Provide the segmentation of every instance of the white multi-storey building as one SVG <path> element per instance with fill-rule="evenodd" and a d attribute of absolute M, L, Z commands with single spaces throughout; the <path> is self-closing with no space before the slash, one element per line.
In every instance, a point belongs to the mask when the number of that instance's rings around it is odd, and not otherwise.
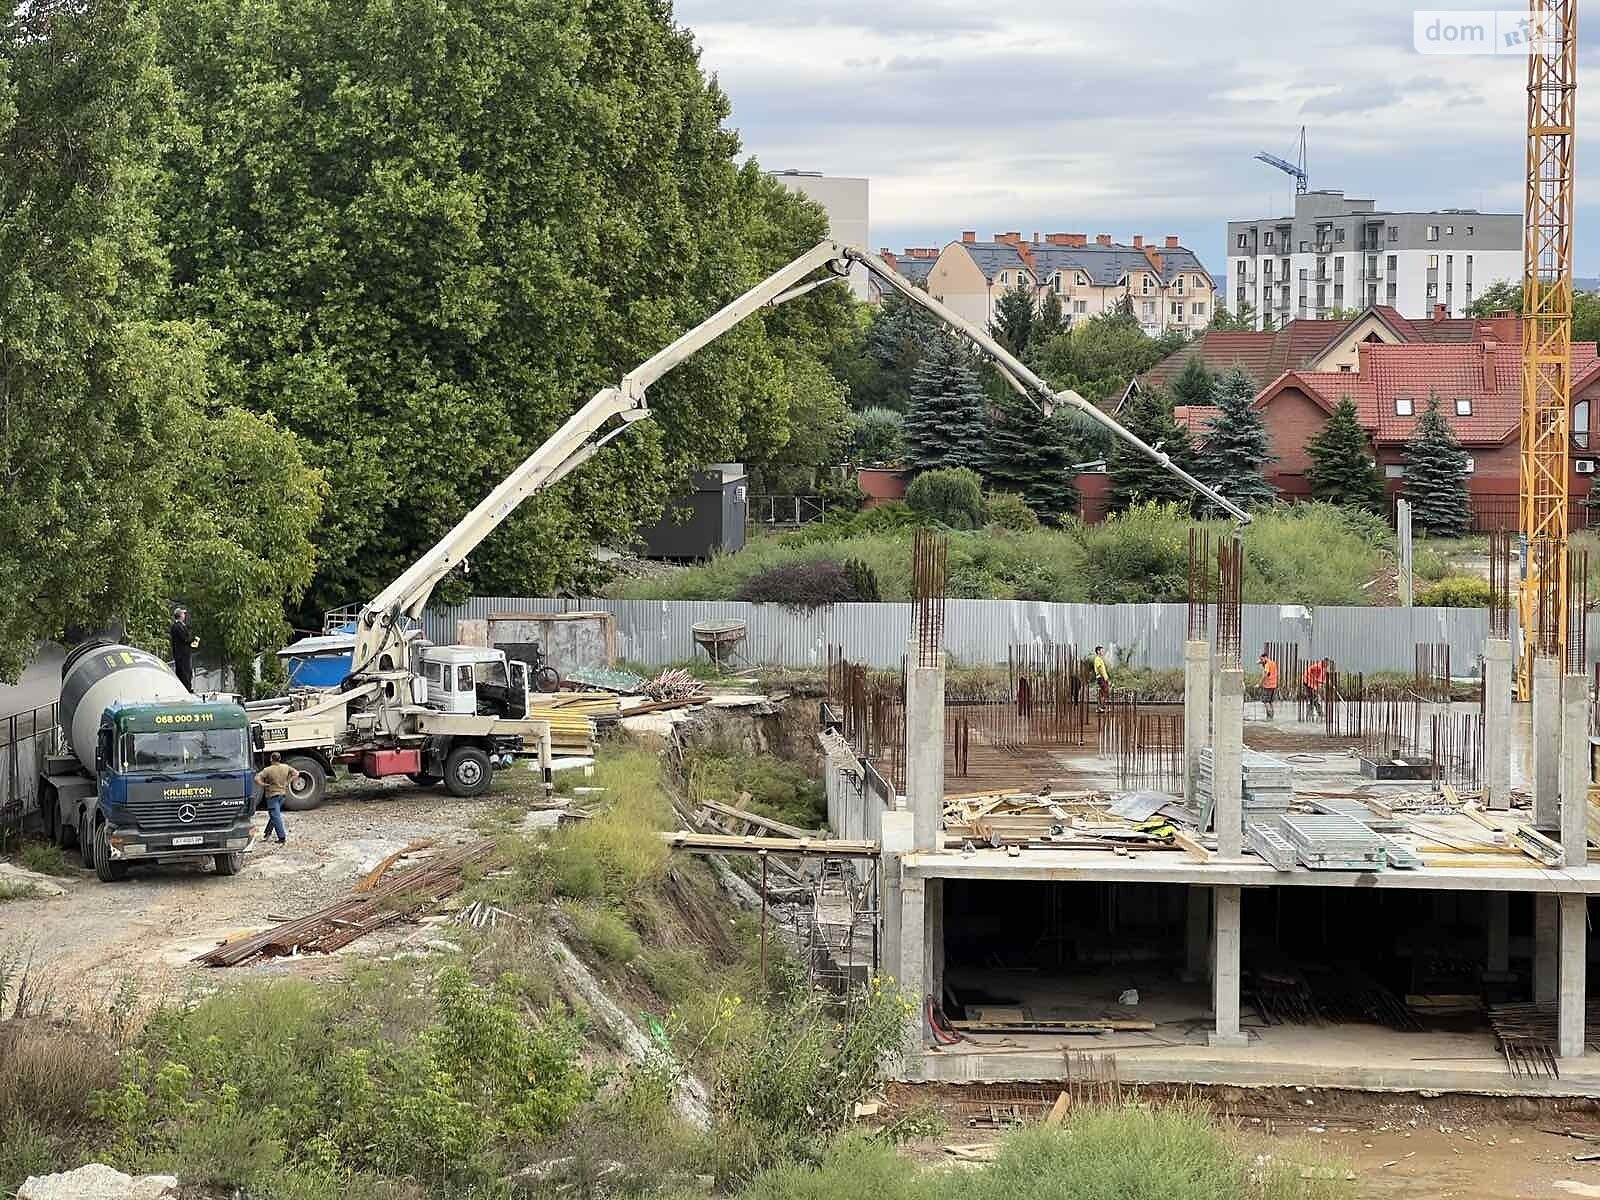
<path fill-rule="evenodd" d="M 800 193 L 821 205 L 829 218 L 829 237 L 843 244 L 865 250 L 869 248 L 869 180 L 861 177 L 828 176 L 818 172 L 785 170 L 769 172 L 770 176 L 789 189 Z M 869 296 L 868 272 L 860 265 L 851 268 L 850 285 L 858 299 L 866 300 Z"/>
<path fill-rule="evenodd" d="M 1378 211 L 1373 201 L 1348 199 L 1339 191 L 1314 191 L 1297 195 L 1294 216 L 1228 222 L 1227 308 L 1236 314 L 1245 303 L 1253 306 L 1257 328 L 1276 328 L 1293 319 L 1322 319 L 1337 310 L 1358 310 L 1377 305 L 1393 307 L 1406 317 L 1463 316 L 1473 301 L 1495 283 L 1520 280 L 1522 273 L 1522 215 L 1492 214 L 1459 208 L 1422 213 Z"/>

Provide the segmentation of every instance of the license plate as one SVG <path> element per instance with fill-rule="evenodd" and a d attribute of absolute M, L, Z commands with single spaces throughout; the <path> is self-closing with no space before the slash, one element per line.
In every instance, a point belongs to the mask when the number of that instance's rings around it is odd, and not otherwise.
<path fill-rule="evenodd" d="M 175 836 L 172 840 L 172 845 L 176 847 L 180 846 L 199 845 L 203 844 L 204 840 L 203 835 L 185 835 L 181 836 Z"/>

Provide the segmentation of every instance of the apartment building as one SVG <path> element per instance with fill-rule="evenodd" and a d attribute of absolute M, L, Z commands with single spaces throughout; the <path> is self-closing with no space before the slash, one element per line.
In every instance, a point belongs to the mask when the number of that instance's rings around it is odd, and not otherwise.
<path fill-rule="evenodd" d="M 790 169 L 770 172 L 769 176 L 790 190 L 808 197 L 824 209 L 829 223 L 829 236 L 836 241 L 865 250 L 869 245 L 869 202 L 870 180 L 859 177 L 828 176 L 823 173 Z M 870 294 L 869 275 L 864 267 L 855 266 L 850 273 L 850 288 L 859 300 L 867 300 Z"/>
<path fill-rule="evenodd" d="M 1323 190 L 1297 195 L 1294 215 L 1228 222 L 1227 298 L 1229 310 L 1236 313 L 1247 303 L 1254 308 L 1257 328 L 1279 328 L 1291 320 L 1322 319 L 1335 311 L 1387 306 L 1410 318 L 1426 318 L 1442 305 L 1447 316 L 1463 317 L 1475 298 L 1497 282 L 1520 280 L 1522 269 L 1522 215 L 1483 213 L 1468 209 L 1446 209 L 1433 212 L 1380 212 L 1371 200 L 1347 199 L 1341 191 Z"/>
<path fill-rule="evenodd" d="M 987 326 L 993 319 L 1001 296 L 1020 283 L 1033 289 L 1040 303 L 1048 293 L 1056 295 L 1069 322 L 1078 322 L 1115 309 L 1126 297 L 1145 332 L 1155 334 L 1171 329 L 1192 331 L 1204 328 L 1213 314 L 1214 279 L 1194 252 L 1182 246 L 1177 237 L 1169 236 L 1161 244 L 1137 235 L 1130 246 L 1114 242 L 1109 234 L 1099 234 L 1092 242 L 1082 233 L 1052 233 L 1025 240 L 1015 231 L 994 234 L 990 241 L 979 242 L 975 231 L 967 231 L 940 251 L 925 276 L 928 292 L 968 320 Z M 928 250 L 919 247 L 894 257 L 920 275 Z"/>

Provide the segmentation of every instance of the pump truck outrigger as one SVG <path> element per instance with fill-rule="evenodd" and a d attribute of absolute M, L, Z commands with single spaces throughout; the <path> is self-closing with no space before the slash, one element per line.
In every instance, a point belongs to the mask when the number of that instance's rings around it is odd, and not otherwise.
<path fill-rule="evenodd" d="M 1011 386 L 1047 414 L 1057 405 L 1070 405 L 1172 473 L 1243 526 L 1251 518 L 1237 505 L 1179 468 L 1160 449 L 1149 446 L 1073 390 L 1055 391 L 987 334 L 902 278 L 879 257 L 826 240 L 789 263 L 668 345 L 618 382 L 593 396 L 430 549 L 361 609 L 356 621 L 351 673 L 336 691 L 299 694 L 251 711 L 260 723 L 260 753 L 277 752 L 301 774 L 286 803 L 293 810 L 317 806 L 336 763 L 370 778 L 404 773 L 420 784 L 443 783 L 454 796 L 476 795 L 489 787 L 495 763 L 540 744 L 548 782 L 548 726 L 538 721 L 444 711 L 429 699 L 416 629 L 436 585 L 459 564 L 529 496 L 556 483 L 650 413 L 645 393 L 661 376 L 752 315 L 846 278 L 857 263 L 979 348 Z"/>

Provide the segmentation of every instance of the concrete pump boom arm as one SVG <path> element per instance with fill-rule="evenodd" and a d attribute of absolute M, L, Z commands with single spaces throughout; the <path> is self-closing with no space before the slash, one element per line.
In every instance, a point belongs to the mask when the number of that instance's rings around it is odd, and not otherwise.
<path fill-rule="evenodd" d="M 556 483 L 637 422 L 650 416 L 645 393 L 656 380 L 763 307 L 775 306 L 849 274 L 851 264 L 858 263 L 959 334 L 976 344 L 1015 388 L 1048 412 L 1052 404 L 1070 404 L 1177 476 L 1243 524 L 1251 518 L 1230 501 L 1176 466 L 1166 454 L 1149 446 L 1074 391 L 1054 391 L 987 334 L 899 276 L 879 257 L 826 240 L 785 266 L 653 355 L 618 383 L 595 394 L 432 547 L 361 610 L 352 657 L 353 680 L 371 669 L 402 669 L 407 666 L 401 630 L 404 618 L 419 619 L 436 585 L 459 564 L 530 495 Z M 808 280 L 813 273 L 826 266 L 828 274 Z"/>

